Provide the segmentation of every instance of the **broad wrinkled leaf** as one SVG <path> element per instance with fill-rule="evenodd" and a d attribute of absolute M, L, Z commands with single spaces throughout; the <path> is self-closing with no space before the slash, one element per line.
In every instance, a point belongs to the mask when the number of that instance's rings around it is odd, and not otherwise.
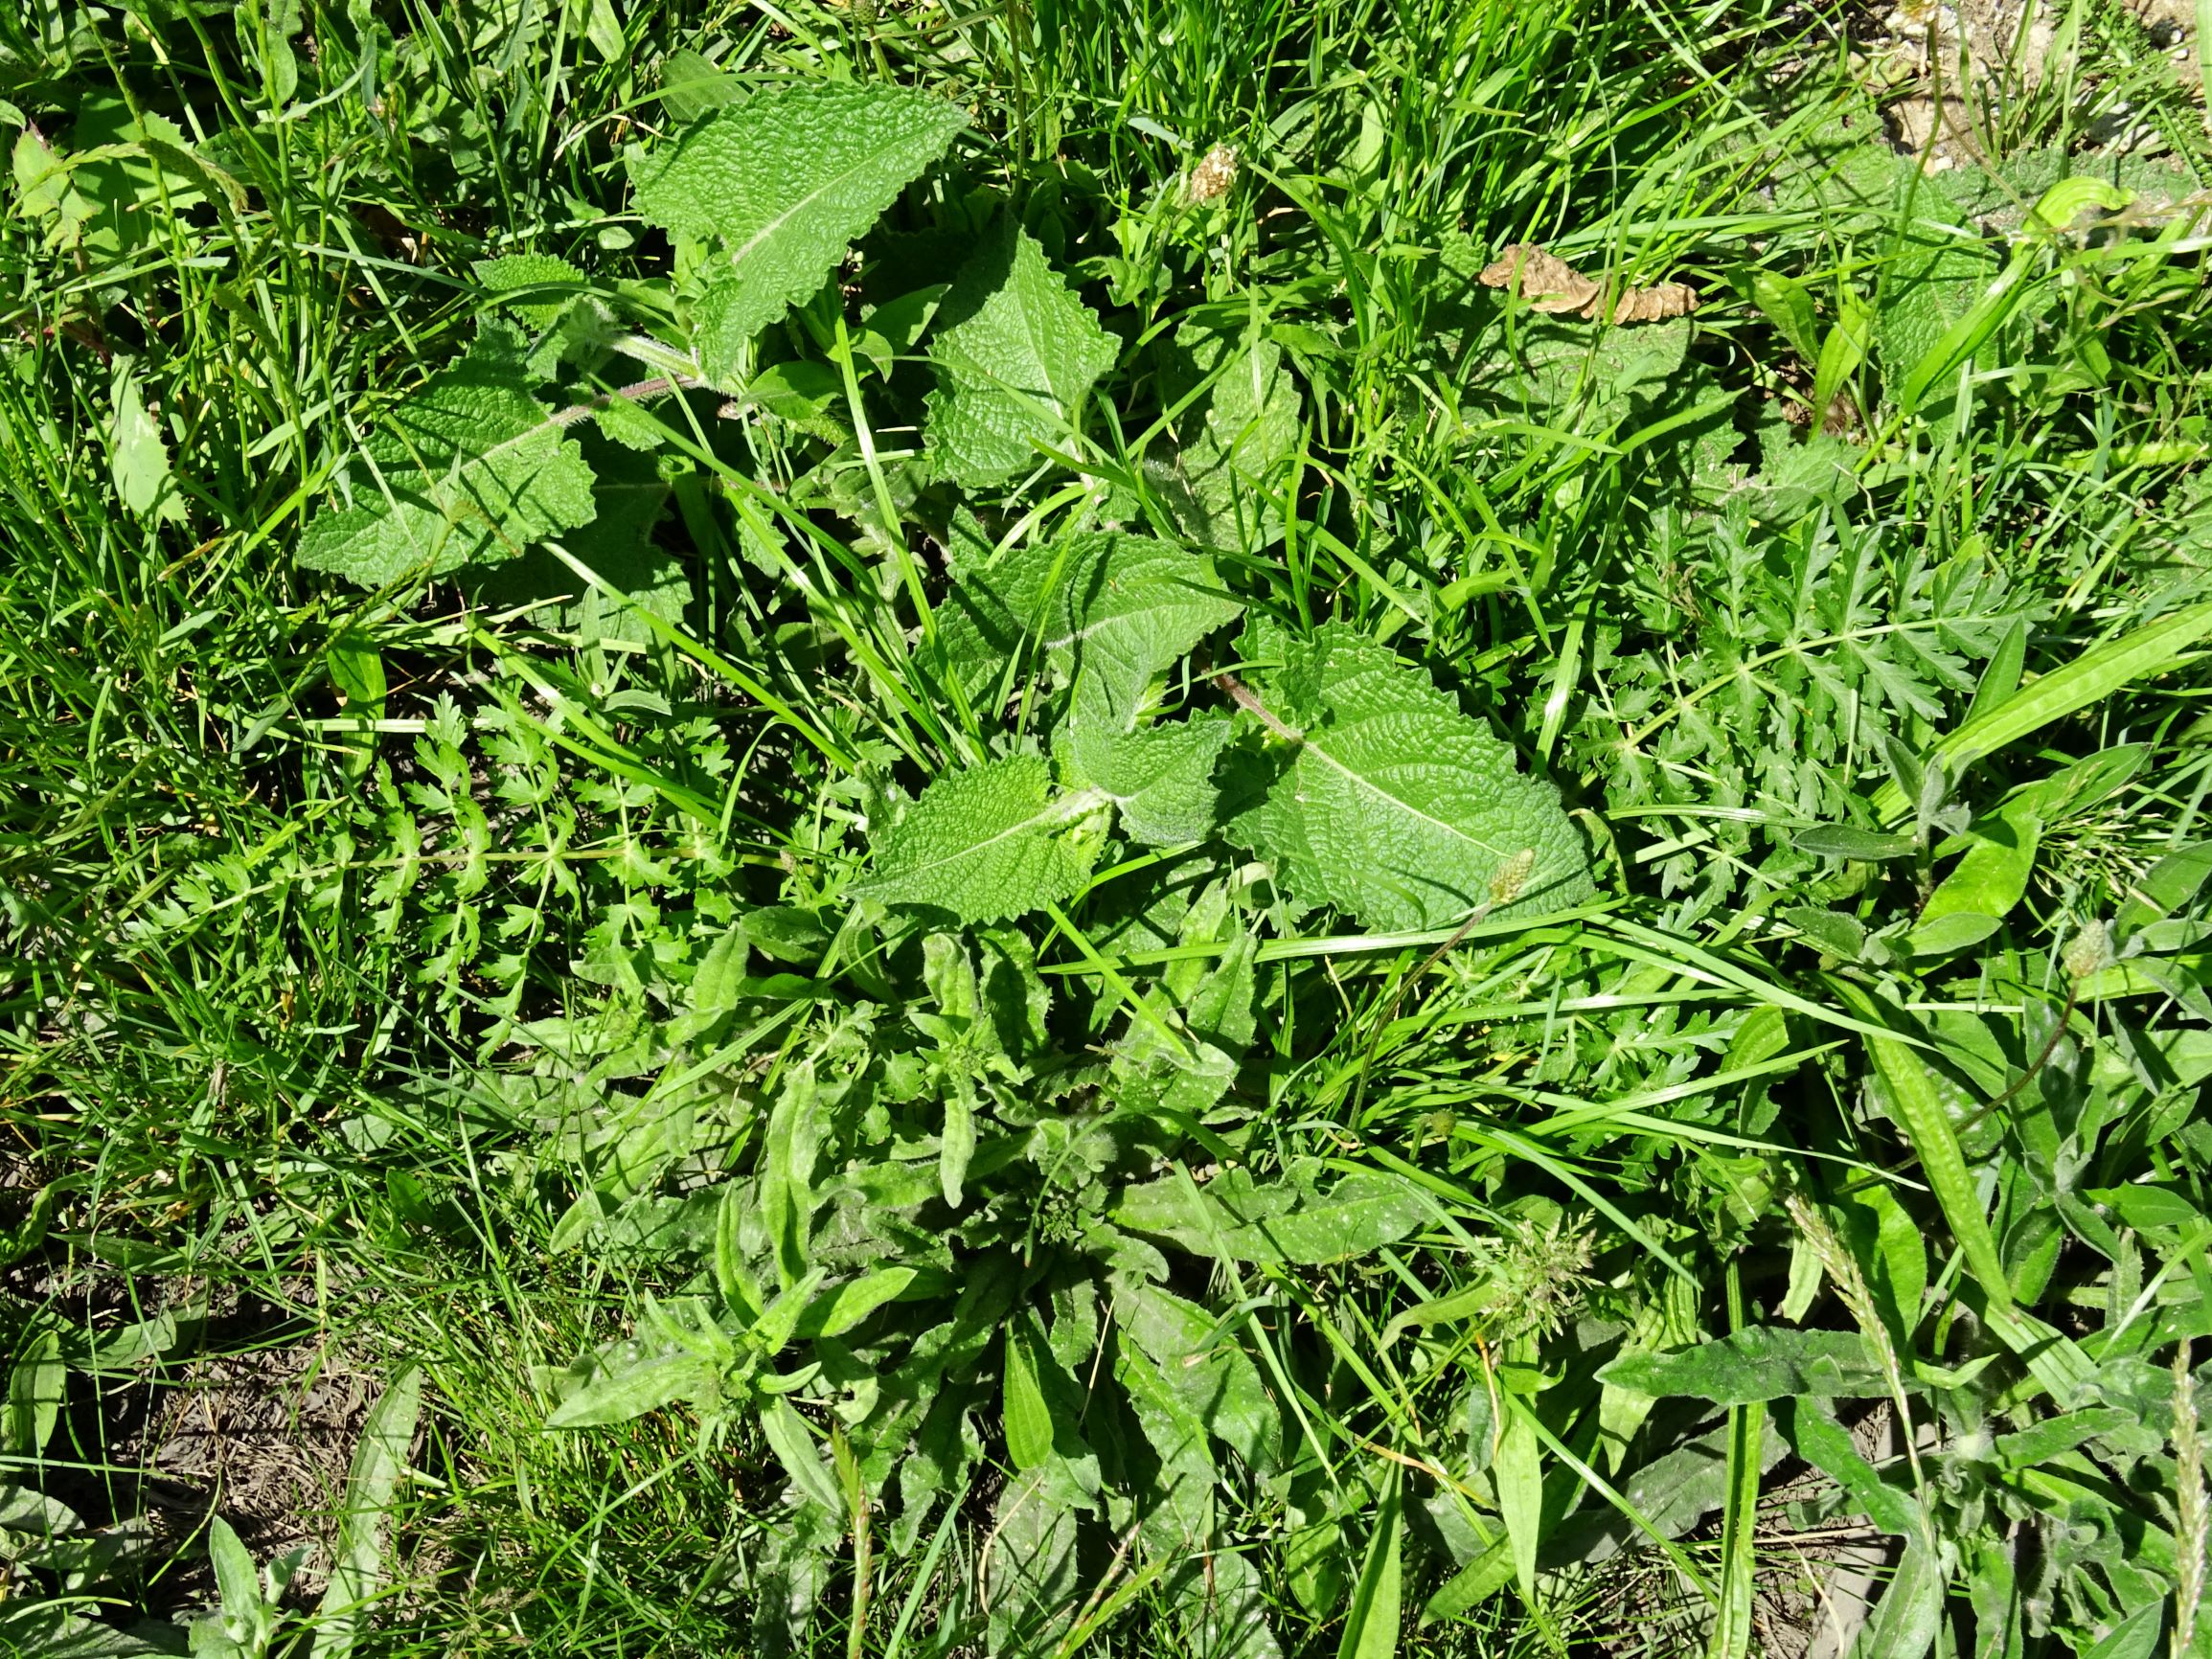
<path fill-rule="evenodd" d="M 534 330 L 542 330 L 554 323 L 564 309 L 567 300 L 582 289 L 588 279 L 583 271 L 567 261 L 549 254 L 527 252 L 474 261 L 470 271 L 480 285 L 498 298 L 498 302 Z"/>
<path fill-rule="evenodd" d="M 852 889 L 855 895 L 887 903 L 943 908 L 969 924 L 1018 916 L 1068 897 L 1086 879 L 1102 842 L 1098 819 L 1103 798 L 1089 791 L 1054 795 L 1048 763 L 1035 757 L 1014 757 L 939 778 L 876 842 L 874 873 Z"/>
<path fill-rule="evenodd" d="M 1986 291 L 1998 269 L 1996 261 L 1971 237 L 1940 225 L 1921 226 L 1906 242 L 1903 257 L 1887 269 L 1881 297 L 1875 344 L 1886 389 L 1894 399 L 1904 393 L 1910 374 Z M 1955 375 L 1949 381 L 1927 387 L 1917 412 L 1940 433 L 1956 420 Z"/>
<path fill-rule="evenodd" d="M 671 624 L 680 623 L 693 593 L 681 559 L 653 544 L 653 532 L 663 516 L 670 491 L 652 457 L 588 436 L 581 440 L 583 458 L 593 473 L 593 515 L 587 523 L 558 534 L 559 546 L 613 591 L 604 593 L 542 544 L 518 558 L 490 567 L 475 588 L 481 602 L 496 607 L 533 605 L 535 624 L 576 632 L 590 640 L 624 640 L 645 645 L 654 636 L 638 609 Z"/>
<path fill-rule="evenodd" d="M 1304 439 L 1301 397 L 1278 345 L 1257 333 L 1241 342 L 1217 331 L 1187 327 L 1177 333 L 1178 359 L 1162 384 L 1163 399 L 1177 403 L 1211 375 L 1219 377 L 1176 420 L 1181 444 L 1163 460 L 1147 456 L 1146 473 L 1180 531 L 1196 542 L 1231 551 L 1253 551 L 1281 539 L 1284 519 L 1275 494 L 1281 475 L 1297 455 Z"/>
<path fill-rule="evenodd" d="M 1376 929 L 1425 928 L 1457 923 L 1479 906 L 1548 912 L 1579 903 L 1593 892 L 1582 839 L 1561 807 L 1556 787 L 1517 772 L 1514 752 L 1389 648 L 1340 625 L 1328 625 L 1310 641 L 1286 645 L 1283 664 L 1258 693 L 1269 732 L 1286 742 L 1288 765 L 1258 805 L 1230 823 L 1231 837 L 1273 861 L 1286 887 L 1301 899 L 1329 902 Z"/>
<path fill-rule="evenodd" d="M 1040 443 L 1065 449 L 1083 398 L 1116 359 L 1117 344 L 1047 262 L 1040 245 L 1006 217 L 964 269 L 943 305 L 929 355 L 939 384 L 926 399 L 925 446 L 937 472 L 967 488 L 983 489 L 1035 466 Z"/>
<path fill-rule="evenodd" d="M 1500 417 L 1558 431 L 1603 435 L 1635 419 L 1636 412 L 1679 395 L 1692 325 L 1680 319 L 1645 328 L 1591 330 L 1576 323 L 1526 318 L 1507 335 L 1491 335 L 1492 368 L 1476 392 Z"/>
<path fill-rule="evenodd" d="M 746 95 L 745 83 L 696 50 L 685 49 L 670 54 L 661 66 L 661 106 L 672 119 L 689 123 L 712 111 L 741 101 Z"/>
<path fill-rule="evenodd" d="M 1116 806 L 1123 829 L 1134 839 L 1154 846 L 1172 846 L 1201 839 L 1213 832 L 1220 817 L 1220 790 L 1215 781 L 1216 766 L 1235 729 L 1225 717 L 1195 717 L 1122 733 L 1092 724 L 1076 724 L 1067 731 L 1063 749 L 1071 772 Z"/>
<path fill-rule="evenodd" d="M 1302 1181 L 1256 1182 L 1247 1170 L 1237 1168 L 1195 1191 L 1174 1176 L 1127 1189 L 1113 1215 L 1117 1223 L 1131 1230 L 1168 1239 L 1192 1253 L 1242 1261 L 1315 1264 L 1364 1255 L 1406 1238 L 1421 1227 L 1429 1215 L 1422 1196 L 1399 1178 L 1374 1171 L 1347 1175 L 1324 1193 Z"/>
<path fill-rule="evenodd" d="M 1756 1327 L 1693 1347 L 1665 1353 L 1630 1353 L 1614 1360 L 1598 1374 L 1600 1380 L 1656 1398 L 1687 1395 L 1728 1406 L 1795 1397 L 1833 1398 L 1878 1398 L 1887 1393 L 1880 1369 L 1858 1332 Z"/>
<path fill-rule="evenodd" d="M 300 563 L 375 588 L 417 570 L 437 576 L 472 563 L 491 563 L 518 557 L 533 541 L 589 523 L 597 510 L 591 471 L 559 418 L 531 393 L 523 367 L 525 342 L 513 325 L 491 318 L 469 352 L 383 417 L 349 476 L 352 506 L 326 508 L 308 522 L 296 552 Z"/>
<path fill-rule="evenodd" d="M 1149 685 L 1207 635 L 1239 616 L 1242 603 L 1224 590 L 1210 557 L 1143 536 L 1087 533 L 1016 547 L 993 566 L 964 575 L 942 617 L 942 639 L 947 662 L 973 695 L 991 689 L 1018 654 L 1076 683 L 1082 717 L 1098 730 L 1130 730 Z"/>
<path fill-rule="evenodd" d="M 119 90 L 95 90 L 75 100 L 76 119 L 64 143 L 48 140 L 27 124 L 16 139 L 11 158 L 19 211 L 43 224 L 47 247 L 80 251 L 96 263 L 116 261 L 164 239 L 178 214 L 208 202 L 211 192 L 242 208 L 244 195 L 239 181 L 194 149 L 182 129 L 166 116 L 138 110 Z"/>
<path fill-rule="evenodd" d="M 697 307 L 696 327 L 702 368 L 710 379 L 724 379 L 734 369 L 744 342 L 820 288 L 855 239 L 868 230 L 902 189 L 937 160 L 968 123 L 961 107 L 938 96 L 880 83 L 843 86 L 794 80 L 767 86 L 707 116 L 674 142 L 631 164 L 637 211 L 650 221 L 694 240 L 715 244 L 707 288 Z"/>

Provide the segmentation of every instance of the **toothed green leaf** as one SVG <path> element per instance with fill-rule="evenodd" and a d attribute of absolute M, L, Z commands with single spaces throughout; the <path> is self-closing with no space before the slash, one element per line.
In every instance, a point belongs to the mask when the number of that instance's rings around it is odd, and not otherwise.
<path fill-rule="evenodd" d="M 671 491 L 652 456 L 626 449 L 596 436 L 585 436 L 582 449 L 595 474 L 595 514 L 589 524 L 557 537 L 565 552 L 631 602 L 629 605 L 583 580 L 547 546 L 535 547 L 521 558 L 491 568 L 476 587 L 481 601 L 501 608 L 559 598 L 560 602 L 537 614 L 540 622 L 594 639 L 624 639 L 645 644 L 653 638 L 650 625 L 635 613 L 640 610 L 673 624 L 680 622 L 693 593 L 681 559 L 652 542 Z"/>
<path fill-rule="evenodd" d="M 588 280 L 582 269 L 556 256 L 539 253 L 522 253 L 475 261 L 470 269 L 480 285 L 497 297 L 497 302 L 535 330 L 543 330 L 556 321 L 571 298 Z"/>
<path fill-rule="evenodd" d="M 1147 458 L 1147 471 L 1180 531 L 1196 541 L 1222 549 L 1250 550 L 1272 544 L 1283 534 L 1282 510 L 1272 494 L 1279 476 L 1297 454 L 1303 438 L 1302 399 L 1277 344 L 1257 335 L 1241 344 L 1222 334 L 1187 329 L 1178 335 L 1181 355 L 1163 384 L 1163 398 L 1177 402 L 1208 375 L 1220 372 L 1211 388 L 1177 419 L 1183 443 L 1165 459 Z"/>
<path fill-rule="evenodd" d="M 669 146 L 631 165 L 637 210 L 650 221 L 693 240 L 718 243 L 696 321 L 702 367 L 711 379 L 727 375 L 744 342 L 812 294 L 904 187 L 936 161 L 969 122 L 960 107 L 935 95 L 886 85 L 832 86 L 793 81 L 766 87 L 708 116 Z"/>
<path fill-rule="evenodd" d="M 930 355 L 939 385 L 928 397 L 924 445 L 939 473 L 969 489 L 990 488 L 1036 465 L 1038 444 L 1066 447 L 1082 401 L 1117 356 L 1115 341 L 1047 262 L 1041 247 L 1009 219 L 967 264 L 941 310 Z"/>
<path fill-rule="evenodd" d="M 1099 797 L 1094 791 L 1054 796 L 1048 763 L 1035 757 L 1015 757 L 947 774 L 933 784 L 878 841 L 874 875 L 855 886 L 856 894 L 889 904 L 924 905 L 946 910 L 969 923 L 1013 918 L 1066 898 L 1084 881 L 1100 849 Z"/>
<path fill-rule="evenodd" d="M 1283 767 L 1261 800 L 1228 826 L 1233 839 L 1274 861 L 1283 885 L 1302 899 L 1328 902 L 1380 930 L 1452 925 L 1482 904 L 1547 912 L 1579 902 L 1592 893 L 1582 839 L 1562 809 L 1555 787 L 1518 773 L 1514 752 L 1389 648 L 1340 625 L 1328 625 L 1307 642 L 1286 645 L 1283 667 L 1254 689 L 1270 718 Z"/>
<path fill-rule="evenodd" d="M 1149 538 L 1116 534 L 1082 534 L 1015 549 L 996 566 L 963 580 L 943 618 L 943 643 L 951 665 L 973 695 L 988 689 L 1012 656 L 1024 649 L 1077 686 L 1098 716 L 1129 730 L 1148 685 L 1208 634 L 1241 615 L 1241 602 L 1222 590 L 1211 557 Z"/>
<path fill-rule="evenodd" d="M 1071 771 L 1117 806 L 1125 831 L 1136 839 L 1153 845 L 1174 845 L 1203 839 L 1217 827 L 1220 792 L 1212 778 L 1218 760 L 1235 728 L 1226 717 L 1211 716 L 1123 732 L 1095 723 L 1071 723 L 1061 746 Z"/>
<path fill-rule="evenodd" d="M 594 515 L 593 474 L 558 416 L 532 395 L 524 366 L 527 344 L 513 325 L 490 319 L 467 357 L 437 375 L 381 420 L 349 476 L 352 506 L 319 512 L 302 533 L 298 562 L 373 588 L 418 570 L 433 575 L 518 557 L 535 540 L 589 523 Z"/>

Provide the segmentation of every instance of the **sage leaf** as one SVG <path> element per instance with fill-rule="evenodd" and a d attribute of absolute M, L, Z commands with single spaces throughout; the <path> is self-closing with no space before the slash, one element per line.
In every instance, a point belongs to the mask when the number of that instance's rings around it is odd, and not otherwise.
<path fill-rule="evenodd" d="M 1048 763 L 1036 757 L 1014 757 L 939 778 L 877 841 L 874 873 L 852 889 L 856 895 L 889 904 L 930 906 L 949 911 L 966 923 L 992 921 L 1027 913 L 1070 896 L 1087 876 L 1102 843 L 1097 819 L 1102 798 L 1093 792 L 1054 795 Z"/>
<path fill-rule="evenodd" d="M 1116 342 L 1047 262 L 1042 248 L 1010 218 L 1005 218 L 964 268 L 941 308 L 929 355 L 938 384 L 926 400 L 925 451 L 938 473 L 968 489 L 997 485 L 1036 464 L 1039 444 L 1068 445 L 1084 398 L 1118 356 Z"/>
<path fill-rule="evenodd" d="M 518 557 L 531 542 L 589 523 L 597 511 L 592 475 L 576 440 L 564 438 L 562 420 L 531 393 L 524 368 L 526 342 L 513 324 L 490 318 L 467 356 L 437 375 L 381 420 L 347 478 L 352 505 L 317 512 L 301 536 L 296 557 L 308 568 L 331 572 L 366 588 L 386 585 L 411 573 L 441 575 L 473 563 L 491 563 Z"/>
<path fill-rule="evenodd" d="M 961 107 L 936 95 L 884 84 L 830 85 L 794 80 L 768 86 L 709 114 L 674 142 L 631 163 L 636 208 L 650 222 L 713 248 L 707 288 L 696 312 L 697 344 L 703 374 L 718 382 L 732 375 L 744 343 L 821 286 L 850 248 L 904 187 L 939 158 L 968 123 Z"/>
<path fill-rule="evenodd" d="M 1383 645 L 1334 623 L 1304 643 L 1285 646 L 1283 663 L 1251 706 L 1286 750 L 1287 763 L 1258 804 L 1229 822 L 1230 837 L 1273 861 L 1285 887 L 1303 899 L 1332 903 L 1377 930 L 1449 926 L 1483 905 L 1499 911 L 1562 909 L 1580 902 L 1593 892 L 1583 840 L 1562 808 L 1554 786 L 1517 772 L 1514 752 Z"/>

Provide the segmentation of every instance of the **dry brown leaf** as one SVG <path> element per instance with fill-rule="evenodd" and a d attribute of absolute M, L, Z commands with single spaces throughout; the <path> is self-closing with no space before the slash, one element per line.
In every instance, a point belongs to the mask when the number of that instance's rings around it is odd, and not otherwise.
<path fill-rule="evenodd" d="M 1537 244 L 1512 244 L 1479 273 L 1479 281 L 1487 286 L 1506 288 L 1520 295 L 1538 311 L 1549 313 L 1572 312 L 1592 320 L 1608 314 L 1604 288 Z M 1688 315 L 1699 307 L 1697 291 L 1684 284 L 1625 287 L 1611 303 L 1608 315 L 1613 324 L 1654 322 Z"/>
<path fill-rule="evenodd" d="M 1678 284 L 1663 284 L 1647 286 L 1626 288 L 1615 302 L 1611 320 L 1616 324 L 1663 321 L 1687 315 L 1697 309 L 1699 302 L 1696 290 L 1689 285 Z"/>
<path fill-rule="evenodd" d="M 1529 301 L 1534 309 L 1549 313 L 1583 311 L 1598 303 L 1600 287 L 1538 244 L 1516 243 L 1504 248 L 1499 257 L 1479 273 L 1479 281 L 1486 286 L 1507 288 Z"/>
<path fill-rule="evenodd" d="M 1210 148 L 1192 170 L 1185 186 L 1186 199 L 1194 205 L 1201 205 L 1218 200 L 1227 193 L 1238 175 L 1240 155 L 1235 148 L 1218 143 Z"/>

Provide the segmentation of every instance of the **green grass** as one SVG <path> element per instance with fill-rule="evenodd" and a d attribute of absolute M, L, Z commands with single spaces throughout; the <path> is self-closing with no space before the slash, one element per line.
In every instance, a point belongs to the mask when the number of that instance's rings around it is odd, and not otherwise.
<path fill-rule="evenodd" d="M 0 115 L 15 155 L 0 234 L 0 1650 L 184 1651 L 188 1634 L 217 1653 L 1503 1655 L 1790 1651 L 1827 1595 L 1797 1580 L 1843 1534 L 1891 1540 L 1862 1653 L 2198 1653 L 2206 1526 L 2191 1345 L 2212 1332 L 2206 841 L 2208 562 L 2201 108 L 2109 7 L 2069 9 L 2074 51 L 1969 85 L 1985 161 L 1921 170 L 1887 147 L 1862 24 L 1794 7 L 1425 4 L 352 5 L 256 3 L 0 18 Z M 1204 832 L 1150 845 L 1100 804 L 1038 835 L 1076 874 L 987 918 L 869 899 L 931 784 L 1043 754 L 1064 805 L 1084 782 L 1065 741 L 1099 670 L 1024 638 L 969 678 L 958 629 L 992 584 L 1104 523 L 1195 550 L 1178 569 L 1243 624 L 1153 635 L 1141 733 L 1234 716 Z M 931 91 L 969 119 L 825 288 L 746 345 L 721 385 L 622 399 L 690 341 L 703 250 L 639 216 L 628 157 L 663 156 L 715 102 L 784 80 Z M 424 380 L 514 326 L 573 330 L 536 398 L 629 411 L 639 452 L 571 421 L 600 477 L 668 494 L 649 539 L 562 544 L 640 605 L 586 595 L 556 553 L 360 586 L 294 560 L 317 517 L 376 501 Z M 1454 736 L 1555 784 L 1596 894 L 1561 913 L 1498 869 L 1449 903 L 1382 894 L 1231 812 L 1346 715 L 1280 666 L 1307 639 L 1384 643 Z M 1113 363 L 1024 470 L 960 485 L 934 469 L 933 325 L 878 352 L 895 300 L 947 281 L 1004 212 L 1107 331 Z M 423 1391 L 402 1467 L 301 1395 L 292 1448 L 328 1498 L 261 1526 L 251 1459 L 185 1492 L 143 1477 L 216 1360 L 267 1348 Z M 1539 312 L 1477 273 L 1525 240 L 1612 284 L 1694 284 L 1693 319 L 1616 328 Z M 308 1537 L 307 1574 L 256 1613 L 217 1516 L 260 1565 Z M 479 264 L 516 252 L 569 261 L 578 283 L 502 301 Z M 658 1390 L 626 1356 L 687 1334 L 719 1357 Z M 2031 216 L 2068 177 L 2119 189 L 2075 228 Z M 1214 145 L 1237 151 L 1226 193 L 1194 201 L 1188 177 Z M 826 1300 L 876 1284 L 898 1299 L 838 1329 Z"/>

